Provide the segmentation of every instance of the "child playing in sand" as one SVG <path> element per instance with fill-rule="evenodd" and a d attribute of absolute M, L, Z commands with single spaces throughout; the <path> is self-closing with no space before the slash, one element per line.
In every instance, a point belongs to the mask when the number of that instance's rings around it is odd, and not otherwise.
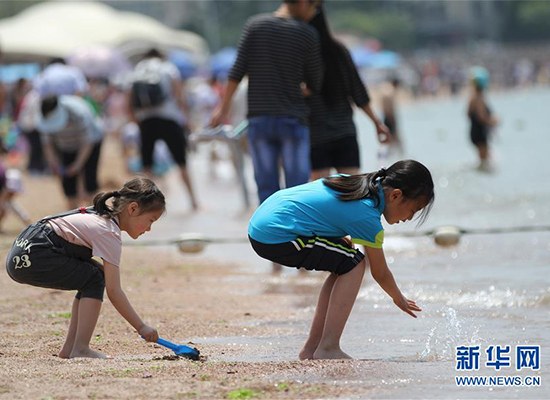
<path fill-rule="evenodd" d="M 10 277 L 17 282 L 47 288 L 78 291 L 72 307 L 72 315 L 66 340 L 59 354 L 61 358 L 87 357 L 94 358 L 106 358 L 105 355 L 90 349 L 89 344 L 99 315 L 105 287 L 114 307 L 147 341 L 156 342 L 158 338 L 157 330 L 145 324 L 134 310 L 122 289 L 120 281 L 121 231 L 125 231 L 134 239 L 149 231 L 152 224 L 165 212 L 165 197 L 151 180 L 137 177 L 127 182 L 121 190 L 97 194 L 90 208 L 82 207 L 72 211 L 44 218 L 26 228 L 15 241 L 7 257 L 7 271 Z M 102 263 L 92 259 L 93 255 L 102 259 Z M 112 198 L 112 205 L 105 203 Z"/>
<path fill-rule="evenodd" d="M 399 289 L 386 263 L 382 247 L 384 232 L 381 222 L 381 215 L 390 224 L 411 220 L 413 216 L 422 210 L 420 217 L 422 222 L 429 212 L 434 199 L 434 185 L 429 170 L 418 161 L 404 160 L 395 163 L 387 169 L 360 175 L 336 175 L 277 192 L 268 198 L 257 210 L 250 221 L 248 233 L 251 244 L 258 255 L 273 262 L 292 267 L 326 271 L 330 272 L 321 290 L 308 339 L 299 355 L 300 359 L 337 359 L 350 357 L 340 349 L 340 338 L 358 293 L 365 270 L 364 256 L 352 243 L 364 245 L 370 265 L 372 276 L 399 308 L 413 317 L 416 311 L 421 311 L 414 301 L 406 299 Z"/>

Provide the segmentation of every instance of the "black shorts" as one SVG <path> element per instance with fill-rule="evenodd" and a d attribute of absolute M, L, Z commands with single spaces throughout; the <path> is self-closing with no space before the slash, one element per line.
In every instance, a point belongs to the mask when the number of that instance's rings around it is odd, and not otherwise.
<path fill-rule="evenodd" d="M 95 193 L 99 187 L 97 178 L 97 174 L 101 148 L 101 140 L 99 143 L 95 144 L 83 168 L 83 171 L 77 175 L 69 177 L 62 175 L 62 185 L 64 193 L 67 197 L 75 197 L 77 194 L 77 183 L 80 176 L 84 176 L 84 186 L 87 193 Z M 65 169 L 72 164 L 76 159 L 78 155 L 78 152 L 63 152 L 58 150 L 58 154 L 61 159 L 61 163 Z"/>
<path fill-rule="evenodd" d="M 486 146 L 488 144 L 489 134 L 489 130 L 488 128 L 477 126 L 479 127 L 472 127 L 470 131 L 470 136 L 471 142 L 475 145 L 482 145 Z"/>
<path fill-rule="evenodd" d="M 8 275 L 16 282 L 41 287 L 62 290 L 77 290 L 76 298 L 79 299 L 83 297 L 103 300 L 105 285 L 104 275 L 100 268 L 91 263 L 92 251 L 88 248 L 70 243 L 57 235 L 48 223 L 38 222 L 27 227 L 19 236 L 14 243 L 7 257 L 6 266 Z"/>
<path fill-rule="evenodd" d="M 153 154 L 156 141 L 160 139 L 164 141 L 170 151 L 175 162 L 180 166 L 186 166 L 186 152 L 187 142 L 184 128 L 176 122 L 171 120 L 153 117 L 144 120 L 139 124 L 141 139 L 141 155 L 144 168 L 150 169 L 153 164 Z"/>
<path fill-rule="evenodd" d="M 264 244 L 253 239 L 249 236 L 250 243 L 255 251 L 260 257 L 285 266 L 300 268 L 305 268 L 306 270 L 327 271 L 336 274 L 341 275 L 350 271 L 365 258 L 359 250 L 352 248 L 343 238 L 299 237 L 294 241 L 277 244 Z"/>
<path fill-rule="evenodd" d="M 359 148 L 356 136 L 349 136 L 347 137 L 312 147 L 310 153 L 312 170 L 317 170 L 331 168 L 360 168 L 360 161 Z"/>

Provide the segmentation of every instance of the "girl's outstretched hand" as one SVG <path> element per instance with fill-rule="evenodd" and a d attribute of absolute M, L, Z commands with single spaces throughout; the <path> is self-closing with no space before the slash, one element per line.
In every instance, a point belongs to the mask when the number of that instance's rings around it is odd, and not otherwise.
<path fill-rule="evenodd" d="M 418 312 L 422 311 L 420 307 L 414 302 L 416 301 L 409 300 L 402 296 L 401 299 L 395 300 L 394 301 L 395 304 L 403 311 L 415 318 L 417 318 L 416 314 L 412 311 L 416 311 Z"/>
<path fill-rule="evenodd" d="M 157 330 L 149 326 L 144 324 L 139 330 L 138 332 L 146 341 L 151 342 L 157 342 L 159 337 L 158 334 Z"/>

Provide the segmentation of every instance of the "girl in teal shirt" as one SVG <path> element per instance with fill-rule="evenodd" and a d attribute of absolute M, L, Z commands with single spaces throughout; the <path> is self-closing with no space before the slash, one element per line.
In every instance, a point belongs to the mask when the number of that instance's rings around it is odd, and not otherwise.
<path fill-rule="evenodd" d="M 421 311 L 414 301 L 406 299 L 399 289 L 386 263 L 383 248 L 384 232 L 381 222 L 382 214 L 388 224 L 410 221 L 418 212 L 421 222 L 426 219 L 434 200 L 434 184 L 429 170 L 419 162 L 412 160 L 404 160 L 395 163 L 387 169 L 360 175 L 337 175 L 276 192 L 260 205 L 250 221 L 248 233 L 253 248 L 260 257 L 285 266 L 330 272 L 321 290 L 309 336 L 299 356 L 301 360 L 308 359 L 351 358 L 340 349 L 340 338 L 358 293 L 365 270 L 365 256 L 353 245 L 362 244 L 366 250 L 373 278 L 403 311 L 416 318 L 415 311 Z"/>

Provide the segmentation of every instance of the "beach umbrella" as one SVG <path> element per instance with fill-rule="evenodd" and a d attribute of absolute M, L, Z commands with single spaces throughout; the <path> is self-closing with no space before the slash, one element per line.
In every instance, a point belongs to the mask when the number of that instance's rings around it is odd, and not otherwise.
<path fill-rule="evenodd" d="M 384 50 L 379 52 L 371 54 L 370 65 L 368 65 L 372 68 L 390 69 L 398 67 L 401 62 L 401 58 L 399 54 L 388 50 Z"/>
<path fill-rule="evenodd" d="M 216 53 L 210 57 L 210 65 L 213 76 L 226 75 L 229 71 L 233 65 L 236 59 L 237 55 L 237 50 L 232 47 L 226 47 Z"/>
<path fill-rule="evenodd" d="M 80 69 L 73 66 L 58 63 L 50 65 L 35 78 L 32 85 L 42 98 L 51 95 L 69 95 L 79 93 L 85 93 L 88 89 L 88 84 L 86 78 Z"/>
<path fill-rule="evenodd" d="M 191 54 L 187 52 L 177 50 L 170 53 L 168 58 L 172 63 L 176 65 L 181 75 L 182 79 L 187 79 L 194 75 L 197 70 L 197 67 L 195 63 Z"/>
<path fill-rule="evenodd" d="M 373 51 L 365 47 L 355 47 L 350 50 L 352 59 L 355 63 L 356 67 L 361 68 L 370 66 L 370 62 Z"/>
<path fill-rule="evenodd" d="M 78 68 L 83 72 L 86 77 L 91 78 L 103 78 L 107 79 L 130 71 L 133 68 L 128 60 L 120 51 L 106 46 L 94 45 L 95 46 L 84 47 L 79 49 L 70 55 L 67 60 L 69 64 Z"/>
<path fill-rule="evenodd" d="M 40 71 L 40 66 L 36 63 L 26 63 L 24 64 L 15 64 L 0 66 L 0 81 L 6 83 L 11 83 L 15 82 L 21 78 L 29 80 L 33 79 Z"/>

